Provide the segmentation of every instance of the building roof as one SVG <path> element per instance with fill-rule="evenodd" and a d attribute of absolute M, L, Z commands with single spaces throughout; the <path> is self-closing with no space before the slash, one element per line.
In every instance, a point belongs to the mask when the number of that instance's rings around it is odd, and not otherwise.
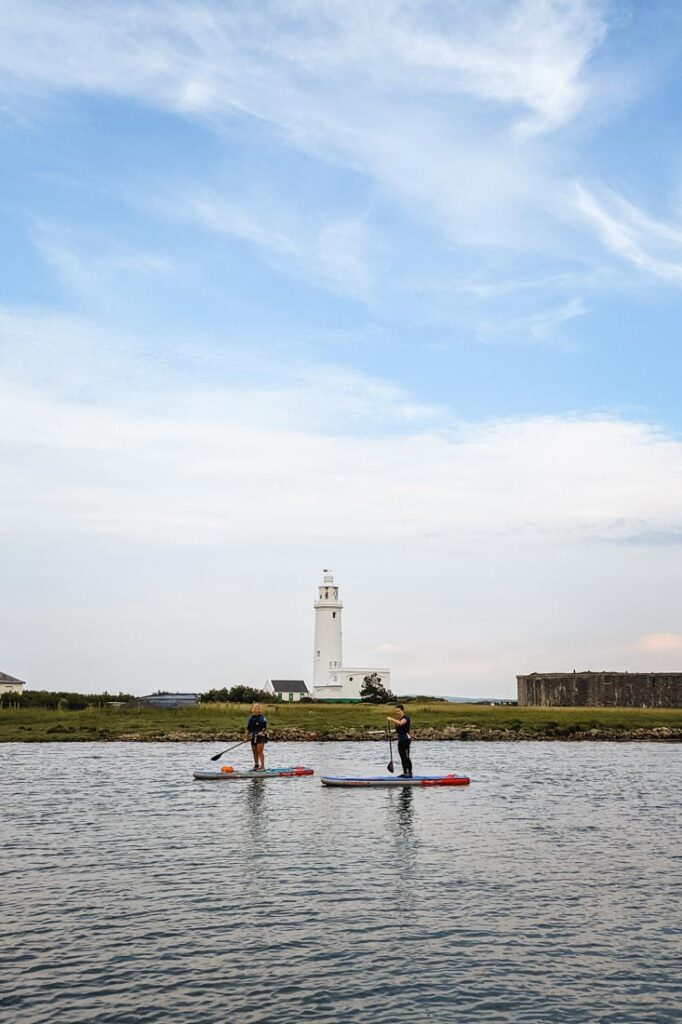
<path fill-rule="evenodd" d="M 196 693 L 157 693 L 139 697 L 138 699 L 144 701 L 161 701 L 184 700 L 198 700 L 199 695 Z"/>
<path fill-rule="evenodd" d="M 3 672 L 0 672 L 0 683 L 17 683 L 22 685 L 26 685 L 25 682 Z"/>
<path fill-rule="evenodd" d="M 307 687 L 304 681 L 300 680 L 278 680 L 272 679 L 270 681 L 274 691 L 279 692 L 308 693 Z"/>

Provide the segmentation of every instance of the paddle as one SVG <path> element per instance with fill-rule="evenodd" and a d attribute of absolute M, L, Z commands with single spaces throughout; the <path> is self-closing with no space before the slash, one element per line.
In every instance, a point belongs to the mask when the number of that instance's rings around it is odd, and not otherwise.
<path fill-rule="evenodd" d="M 244 740 L 211 757 L 210 760 L 215 761 L 219 760 L 224 754 L 248 742 L 248 740 Z"/>
<path fill-rule="evenodd" d="M 388 773 L 394 773 L 394 767 L 392 747 L 392 742 L 391 731 L 387 727 L 387 732 L 389 741 L 390 755 L 390 760 L 387 766 Z"/>

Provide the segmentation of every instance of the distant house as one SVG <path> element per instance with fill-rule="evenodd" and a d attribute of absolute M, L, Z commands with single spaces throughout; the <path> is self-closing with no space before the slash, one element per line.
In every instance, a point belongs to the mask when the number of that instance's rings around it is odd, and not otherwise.
<path fill-rule="evenodd" d="M 266 692 L 272 692 L 281 700 L 290 702 L 299 701 L 302 697 L 310 695 L 304 680 L 274 680 L 268 679 L 265 685 Z"/>
<path fill-rule="evenodd" d="M 22 693 L 23 689 L 26 683 L 7 674 L 0 671 L 0 695 L 7 693 Z"/>
<path fill-rule="evenodd" d="M 188 707 L 196 705 L 200 699 L 198 693 L 157 693 L 138 698 L 141 703 L 148 704 L 155 707 L 164 708 L 169 708 Z"/>

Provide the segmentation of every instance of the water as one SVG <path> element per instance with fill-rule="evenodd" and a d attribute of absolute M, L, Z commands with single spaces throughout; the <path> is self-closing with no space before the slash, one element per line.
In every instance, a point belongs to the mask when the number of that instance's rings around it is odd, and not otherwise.
<path fill-rule="evenodd" d="M 422 743 L 413 745 L 415 771 L 464 770 L 478 781 L 467 788 L 412 790 L 326 790 L 315 776 L 293 780 L 204 783 L 191 781 L 191 769 L 205 766 L 218 744 L 8 744 L 0 748 L 0 812 L 3 818 L 1 898 L 3 924 L 0 1019 L 25 1024 L 135 1024 L 139 1022 L 222 1024 L 401 1024 L 407 1022 L 522 1024 L 664 1024 L 682 1020 L 680 929 L 680 748 L 668 745 L 525 743 Z M 269 764 L 305 763 L 332 774 L 384 770 L 388 757 L 382 744 L 272 744 L 268 746 Z"/>

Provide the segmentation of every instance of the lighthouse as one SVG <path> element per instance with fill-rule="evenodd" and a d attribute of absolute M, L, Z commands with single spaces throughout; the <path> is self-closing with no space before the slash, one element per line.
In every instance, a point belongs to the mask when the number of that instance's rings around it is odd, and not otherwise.
<path fill-rule="evenodd" d="M 359 701 L 365 676 L 376 673 L 384 686 L 390 690 L 390 670 L 375 668 L 348 668 L 343 665 L 342 634 L 342 616 L 343 604 L 339 597 L 339 588 L 335 583 L 333 574 L 328 570 L 324 570 L 322 583 L 318 589 L 318 598 L 314 601 L 315 619 L 313 668 L 313 691 L 315 698 L 339 701 Z"/>
<path fill-rule="evenodd" d="M 322 584 L 319 588 L 319 598 L 314 602 L 315 614 L 315 643 L 313 673 L 313 687 L 327 686 L 330 681 L 330 671 L 342 667 L 342 623 L 341 616 L 343 605 L 338 596 L 338 587 L 334 583 L 334 576 L 325 569 Z"/>

